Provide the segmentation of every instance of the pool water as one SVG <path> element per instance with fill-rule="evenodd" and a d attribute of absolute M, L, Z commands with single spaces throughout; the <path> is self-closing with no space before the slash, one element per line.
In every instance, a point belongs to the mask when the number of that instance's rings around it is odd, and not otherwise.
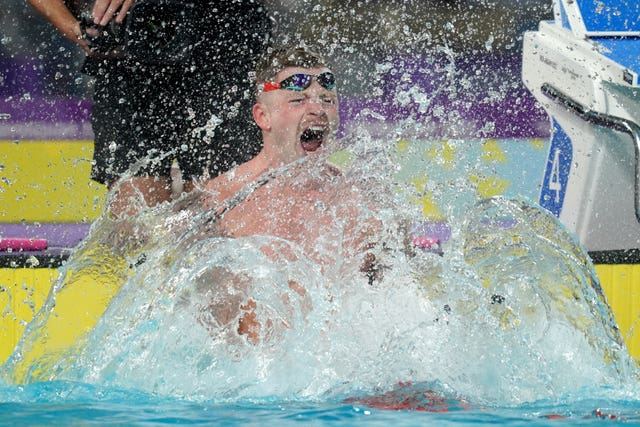
<path fill-rule="evenodd" d="M 10 386 L 0 387 L 0 425 L 13 426 L 72 425 L 158 425 L 261 426 L 265 425 L 282 426 L 294 425 L 315 426 L 389 425 L 400 426 L 453 426 L 476 425 L 530 426 L 640 424 L 640 413 L 637 400 L 621 396 L 611 397 L 608 390 L 599 390 L 600 398 L 595 398 L 592 391 L 555 402 L 545 401 L 513 407 L 452 407 L 447 411 L 426 412 L 419 404 L 412 409 L 380 409 L 360 404 L 337 401 L 315 402 L 282 401 L 275 398 L 253 402 L 249 401 L 229 403 L 211 402 L 193 402 L 168 398 L 162 398 L 134 391 L 105 388 L 80 383 L 53 382 L 30 385 L 18 388 Z"/>

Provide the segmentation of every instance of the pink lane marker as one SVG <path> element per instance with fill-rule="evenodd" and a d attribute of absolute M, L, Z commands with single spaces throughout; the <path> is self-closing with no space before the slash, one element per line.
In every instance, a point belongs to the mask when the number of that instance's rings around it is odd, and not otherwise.
<path fill-rule="evenodd" d="M 47 239 L 23 238 L 0 238 L 0 251 L 42 251 L 47 249 Z"/>
<path fill-rule="evenodd" d="M 413 246 L 423 249 L 439 249 L 440 242 L 439 238 L 424 236 L 413 236 L 412 239 Z"/>

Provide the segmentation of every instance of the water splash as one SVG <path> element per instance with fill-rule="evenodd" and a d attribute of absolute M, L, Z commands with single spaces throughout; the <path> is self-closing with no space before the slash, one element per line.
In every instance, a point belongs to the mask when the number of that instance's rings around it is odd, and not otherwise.
<path fill-rule="evenodd" d="M 371 204 L 362 212 L 364 222 L 373 217 L 380 225 L 373 250 L 379 262 L 381 275 L 374 281 L 361 271 L 362 253 L 341 256 L 323 252 L 325 247 L 343 247 L 345 224 L 336 219 L 326 231 L 314 254 L 303 243 L 267 235 L 230 238 L 215 234 L 216 209 L 202 213 L 199 192 L 119 222 L 105 217 L 95 224 L 89 237 L 69 261 L 47 304 L 2 372 L 5 378 L 24 383 L 45 380 L 75 381 L 196 400 L 233 401 L 270 398 L 314 400 L 385 392 L 402 380 L 431 386 L 481 404 L 508 405 L 562 397 L 584 388 L 631 387 L 637 380 L 636 368 L 625 349 L 588 257 L 551 214 L 526 201 L 501 198 L 481 199 L 467 179 L 440 180 L 433 168 L 430 183 L 418 187 L 439 202 L 449 233 L 436 251 L 413 246 L 407 230 L 430 230 L 423 208 L 414 198 L 417 187 L 404 163 L 413 152 L 373 138 L 361 129 L 337 144 L 333 153 L 295 163 L 265 182 L 265 189 L 285 176 L 301 189 L 312 184 L 356 187 Z M 87 325 L 61 346 L 55 322 L 71 330 L 73 319 L 61 318 L 67 297 L 98 287 L 104 300 Z M 324 175 L 326 161 L 340 157 L 343 174 L 338 177 Z M 240 332 L 240 324 L 250 318 L 259 324 L 255 341 Z M 305 226 L 313 228 L 317 219 L 310 215 Z"/>

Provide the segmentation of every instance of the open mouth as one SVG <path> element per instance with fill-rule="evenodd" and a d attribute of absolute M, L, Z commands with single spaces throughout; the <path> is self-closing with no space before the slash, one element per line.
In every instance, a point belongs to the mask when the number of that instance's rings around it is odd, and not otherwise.
<path fill-rule="evenodd" d="M 322 144 L 326 133 L 327 128 L 324 126 L 319 126 L 315 125 L 311 126 L 303 131 L 300 138 L 300 142 L 304 150 L 310 152 L 316 151 Z"/>

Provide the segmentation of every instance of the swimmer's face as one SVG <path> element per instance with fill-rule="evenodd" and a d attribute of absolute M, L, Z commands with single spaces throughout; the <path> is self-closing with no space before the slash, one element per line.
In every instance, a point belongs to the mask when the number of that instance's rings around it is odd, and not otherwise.
<path fill-rule="evenodd" d="M 338 101 L 335 86 L 330 84 L 331 78 L 330 71 L 326 68 L 311 68 L 289 67 L 277 74 L 273 83 L 279 84 L 284 81 L 283 86 L 288 82 L 294 83 L 288 87 L 296 87 L 297 90 L 280 88 L 265 90 L 259 94 L 258 101 L 254 109 L 254 118 L 265 134 L 265 148 L 271 143 L 282 162 L 290 162 L 317 150 L 334 134 L 339 122 L 338 115 Z M 304 77 L 291 77 L 297 74 L 304 74 L 311 77 L 311 83 L 305 88 L 300 87 Z"/>

